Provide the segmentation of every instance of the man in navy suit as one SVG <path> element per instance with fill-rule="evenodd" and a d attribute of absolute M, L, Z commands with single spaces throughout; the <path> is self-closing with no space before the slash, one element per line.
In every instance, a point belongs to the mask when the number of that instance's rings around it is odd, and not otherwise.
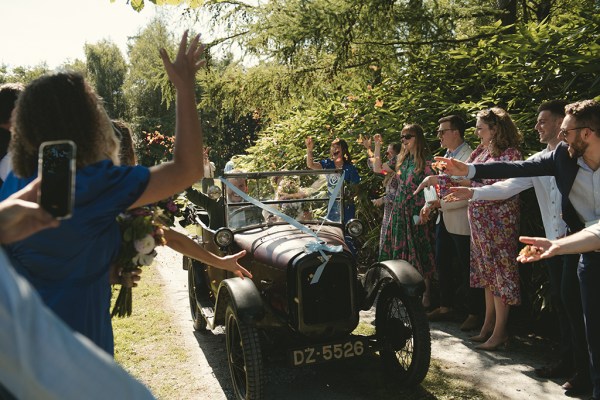
<path fill-rule="evenodd" d="M 481 164 L 465 164 L 452 159 L 441 158 L 446 164 L 446 172 L 452 175 L 465 175 L 469 178 L 500 178 L 534 176 L 554 176 L 562 198 L 562 216 L 572 234 L 586 227 L 596 224 L 600 218 L 600 103 L 593 100 L 585 100 L 565 106 L 565 116 L 559 134 L 563 142 L 559 144 L 555 150 L 539 158 L 516 162 L 500 162 Z M 600 400 L 600 289 L 600 252 L 588 252 L 581 255 L 577 273 L 579 279 L 590 362 L 590 370 L 593 387 L 593 399 Z"/>

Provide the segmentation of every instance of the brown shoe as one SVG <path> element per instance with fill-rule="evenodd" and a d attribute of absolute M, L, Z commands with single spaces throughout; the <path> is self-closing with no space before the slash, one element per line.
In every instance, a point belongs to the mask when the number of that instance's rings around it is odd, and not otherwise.
<path fill-rule="evenodd" d="M 482 323 L 479 317 L 475 315 L 469 314 L 465 321 L 461 324 L 460 329 L 462 331 L 468 331 L 478 329 L 482 328 L 481 327 Z"/>
<path fill-rule="evenodd" d="M 428 313 L 427 314 L 428 320 L 433 322 L 434 321 L 447 321 L 452 319 L 454 314 L 452 310 L 444 311 L 441 310 L 441 308 L 436 308 L 436 309 Z"/>

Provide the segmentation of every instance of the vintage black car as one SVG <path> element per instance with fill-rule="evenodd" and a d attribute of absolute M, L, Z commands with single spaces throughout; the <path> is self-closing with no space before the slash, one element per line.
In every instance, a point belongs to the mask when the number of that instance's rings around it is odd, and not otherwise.
<path fill-rule="evenodd" d="M 361 356 L 367 353 L 378 355 L 388 371 L 394 373 L 399 381 L 408 386 L 420 384 L 427 373 L 430 361 L 430 337 L 428 321 L 421 303 L 424 281 L 416 269 L 403 260 L 379 262 L 369 266 L 365 273 L 359 275 L 356 258 L 345 242 L 362 233 L 362 224 L 354 219 L 343 226 L 344 190 L 339 190 L 340 170 L 281 172 L 235 173 L 224 176 L 245 191 L 245 181 L 250 198 L 239 198 L 223 181 L 215 180 L 215 185 L 203 184 L 206 194 L 188 191 L 188 198 L 204 207 L 188 209 L 189 217 L 197 227 L 197 241 L 208 250 L 221 255 L 232 254 L 244 249 L 248 252 L 239 262 L 253 274 L 253 279 L 240 279 L 227 272 L 184 257 L 184 267 L 188 272 L 190 307 L 195 330 L 203 330 L 225 325 L 227 356 L 236 399 L 260 399 L 265 395 L 263 356 L 267 342 L 269 349 L 283 349 L 292 365 L 300 366 Z M 359 322 L 359 311 L 370 309 L 376 303 L 374 336 L 352 335 Z"/>

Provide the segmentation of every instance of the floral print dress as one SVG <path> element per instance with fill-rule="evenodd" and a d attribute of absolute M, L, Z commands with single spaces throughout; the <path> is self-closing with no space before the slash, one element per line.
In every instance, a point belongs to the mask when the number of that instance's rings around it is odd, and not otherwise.
<path fill-rule="evenodd" d="M 387 238 L 386 232 L 390 231 L 391 215 L 394 204 L 394 201 L 398 187 L 398 179 L 396 179 L 397 175 L 393 172 L 389 172 L 390 176 L 385 187 L 385 193 L 383 200 L 384 209 L 380 233 L 379 249 L 383 249 L 385 246 L 385 242 Z M 388 165 L 390 169 L 395 170 L 396 166 L 397 156 L 396 156 L 389 160 Z"/>
<path fill-rule="evenodd" d="M 401 259 L 411 263 L 426 278 L 430 278 L 435 269 L 434 254 L 434 221 L 430 220 L 426 225 L 414 225 L 413 216 L 418 215 L 425 202 L 423 192 L 413 196 L 413 193 L 425 177 L 433 174 L 431 167 L 431 161 L 427 161 L 424 171 L 416 172 L 413 158 L 409 156 L 404 160 L 397 173 L 392 179 L 396 181 L 387 183 L 391 188 L 395 187 L 395 193 L 391 195 L 391 208 L 382 222 L 379 261 Z"/>
<path fill-rule="evenodd" d="M 508 199 L 495 201 L 469 201 L 468 214 L 471 228 L 470 287 L 489 289 L 493 295 L 499 297 L 506 305 L 520 305 L 520 280 L 517 261 L 520 209 L 518 194 Z M 499 157 L 493 157 L 485 146 L 480 145 L 472 154 L 467 162 L 478 163 L 521 160 L 521 153 L 513 148 L 506 149 Z M 493 184 L 499 179 L 483 179 L 478 182 L 472 181 L 471 186 L 475 187 Z"/>

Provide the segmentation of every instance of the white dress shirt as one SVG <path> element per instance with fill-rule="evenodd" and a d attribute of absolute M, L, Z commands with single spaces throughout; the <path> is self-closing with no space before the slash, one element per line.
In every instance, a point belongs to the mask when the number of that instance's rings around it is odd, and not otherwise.
<path fill-rule="evenodd" d="M 561 195 L 557 187 L 555 178 L 551 176 L 512 178 L 489 185 L 473 188 L 473 194 L 472 201 L 481 200 L 502 200 L 513 196 L 529 188 L 533 187 L 535 191 L 540 210 L 546 237 L 551 240 L 563 237 L 566 233 L 567 227 L 561 216 Z M 535 154 L 530 158 L 538 157 L 551 151 L 547 148 L 542 151 Z"/>
<path fill-rule="evenodd" d="M 579 169 L 569 195 L 569 199 L 581 220 L 588 226 L 597 223 L 600 217 L 600 169 L 594 171 L 584 162 L 582 157 L 579 157 L 577 162 L 580 168 Z"/>

